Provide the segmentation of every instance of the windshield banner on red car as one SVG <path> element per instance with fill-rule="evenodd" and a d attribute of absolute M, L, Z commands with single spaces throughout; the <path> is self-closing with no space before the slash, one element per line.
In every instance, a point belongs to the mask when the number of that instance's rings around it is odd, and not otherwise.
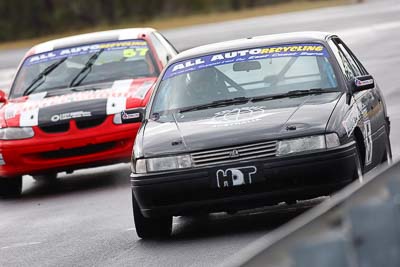
<path fill-rule="evenodd" d="M 66 48 L 51 51 L 39 54 L 34 55 L 27 58 L 24 62 L 24 66 L 28 66 L 34 64 L 46 62 L 66 57 L 82 55 L 88 54 L 92 54 L 100 50 L 104 49 L 104 51 L 124 50 L 123 52 L 125 57 L 141 56 L 145 56 L 149 48 L 147 42 L 143 40 L 129 40 L 119 41 L 105 42 L 86 45 Z"/>
<path fill-rule="evenodd" d="M 209 55 L 175 63 L 170 66 L 166 71 L 163 77 L 163 80 L 171 78 L 178 75 L 210 67 L 238 62 L 250 61 L 269 58 L 288 57 L 313 56 L 320 56 L 329 57 L 329 54 L 326 48 L 321 44 L 314 44 L 296 44 L 273 46 L 264 47 L 225 52 L 217 54 Z"/>

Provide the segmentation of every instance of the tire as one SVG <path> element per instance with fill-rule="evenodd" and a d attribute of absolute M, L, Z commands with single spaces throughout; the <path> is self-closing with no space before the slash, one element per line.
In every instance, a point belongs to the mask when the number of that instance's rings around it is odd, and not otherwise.
<path fill-rule="evenodd" d="M 22 176 L 16 176 L 18 177 L 6 178 L 1 178 L 0 176 L 0 197 L 9 198 L 13 198 L 18 197 L 21 195 L 22 191 Z"/>
<path fill-rule="evenodd" d="M 143 239 L 164 239 L 170 237 L 172 232 L 172 216 L 162 217 L 151 218 L 147 218 L 143 216 L 137 203 L 132 192 L 133 212 L 136 231 L 137 235 Z"/>
<path fill-rule="evenodd" d="M 354 180 L 358 180 L 361 184 L 363 181 L 364 167 L 362 157 L 361 159 L 361 155 L 362 155 L 358 144 L 356 142 L 356 168 L 354 174 Z"/>
<path fill-rule="evenodd" d="M 53 182 L 57 181 L 57 179 L 58 173 L 56 172 L 52 173 L 51 173 L 39 175 L 32 175 L 33 179 L 39 182 Z"/>
<path fill-rule="evenodd" d="M 390 153 L 385 150 L 383 157 L 381 161 L 381 164 L 389 166 L 391 163 L 392 158 Z"/>
<path fill-rule="evenodd" d="M 390 165 L 392 161 L 392 156 L 391 145 L 389 136 L 387 136 L 387 140 L 385 150 L 383 157 L 381 161 L 381 163 L 386 165 Z"/>

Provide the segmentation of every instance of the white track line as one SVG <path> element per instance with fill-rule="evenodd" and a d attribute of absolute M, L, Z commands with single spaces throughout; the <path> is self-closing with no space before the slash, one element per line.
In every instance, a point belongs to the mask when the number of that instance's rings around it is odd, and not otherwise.
<path fill-rule="evenodd" d="M 359 27 L 336 31 L 340 37 L 348 38 L 352 40 L 357 42 L 359 41 L 363 41 L 363 37 L 370 38 L 370 35 L 373 34 L 378 31 L 392 30 L 395 29 L 400 28 L 400 21 L 393 21 L 393 22 L 374 24 L 363 27 Z"/>
<path fill-rule="evenodd" d="M 12 245 L 6 246 L 0 248 L 2 250 L 14 248 L 18 248 L 23 247 L 34 245 L 41 244 L 41 242 L 29 242 L 25 243 L 17 243 Z"/>

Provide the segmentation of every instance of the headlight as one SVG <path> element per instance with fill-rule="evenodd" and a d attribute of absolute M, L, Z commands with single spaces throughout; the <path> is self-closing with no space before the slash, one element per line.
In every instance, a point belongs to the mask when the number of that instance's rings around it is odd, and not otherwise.
<path fill-rule="evenodd" d="M 178 155 L 180 156 L 164 157 L 144 159 L 140 159 L 136 160 L 135 165 L 135 172 L 138 173 L 154 172 L 161 171 L 177 169 L 190 168 L 192 165 L 192 161 L 190 155 Z"/>
<path fill-rule="evenodd" d="M 0 140 L 14 140 L 31 138 L 34 136 L 34 132 L 32 128 L 30 127 L 11 127 L 7 128 L 1 128 L 0 131 Z"/>
<path fill-rule="evenodd" d="M 135 161 L 134 172 L 135 173 L 147 173 L 146 162 L 146 160 L 144 159 L 139 159 Z"/>
<path fill-rule="evenodd" d="M 122 114 L 118 113 L 114 115 L 113 119 L 113 123 L 117 125 L 122 124 L 122 120 L 121 115 Z"/>
<path fill-rule="evenodd" d="M 326 143 L 326 148 L 333 148 L 341 145 L 340 144 L 340 143 L 338 135 L 336 133 L 333 133 L 325 135 Z"/>
<path fill-rule="evenodd" d="M 284 140 L 278 142 L 277 156 L 281 156 L 296 153 L 319 150 L 336 147 L 340 145 L 339 139 L 336 133 L 330 133 L 332 134 L 313 136 L 294 139 Z"/>

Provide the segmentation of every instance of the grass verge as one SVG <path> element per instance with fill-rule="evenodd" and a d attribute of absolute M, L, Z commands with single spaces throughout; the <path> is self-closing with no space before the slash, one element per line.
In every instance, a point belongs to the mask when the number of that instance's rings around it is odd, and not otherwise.
<path fill-rule="evenodd" d="M 133 23 L 125 22 L 115 25 L 100 25 L 96 27 L 71 31 L 60 34 L 55 34 L 31 39 L 0 43 L 0 50 L 9 49 L 25 48 L 30 47 L 36 44 L 50 40 L 83 33 L 121 28 L 140 27 L 152 27 L 161 30 L 188 26 L 208 23 L 212 23 L 261 16 L 271 15 L 290 12 L 306 10 L 354 3 L 354 0 L 298 0 L 294 2 L 283 3 L 259 7 L 252 9 L 246 9 L 238 11 L 229 11 L 221 13 L 213 13 L 193 15 L 178 17 L 157 19 L 143 23 Z"/>

